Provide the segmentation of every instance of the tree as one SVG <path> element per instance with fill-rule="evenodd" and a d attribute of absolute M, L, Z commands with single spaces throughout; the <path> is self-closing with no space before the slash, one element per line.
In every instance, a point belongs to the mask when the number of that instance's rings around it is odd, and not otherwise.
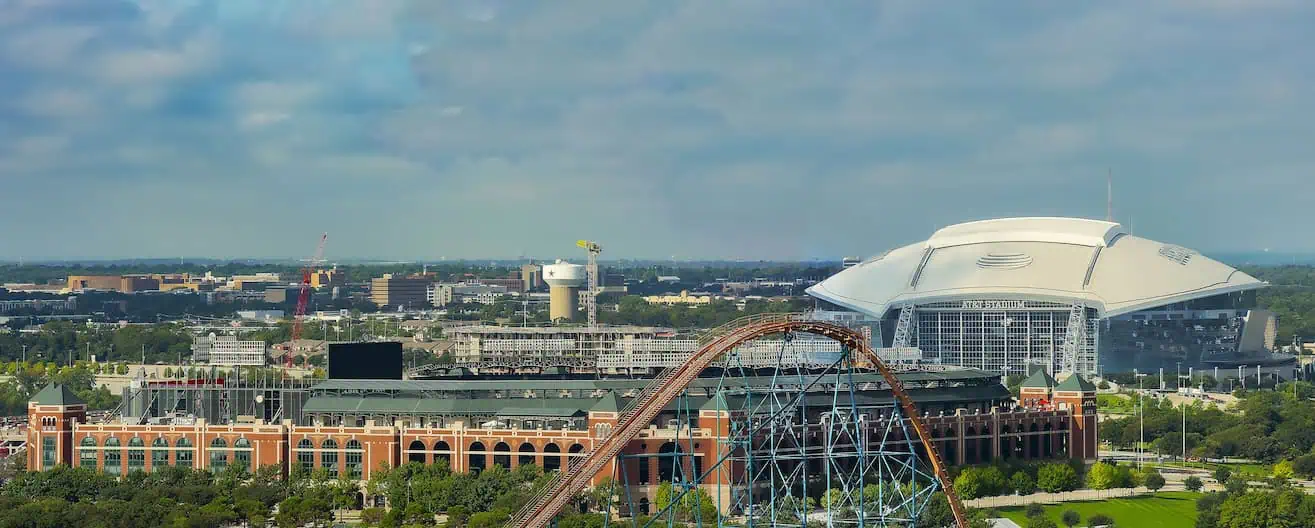
<path fill-rule="evenodd" d="M 977 468 L 970 467 L 963 470 L 953 482 L 954 489 L 962 499 L 969 500 L 987 496 L 985 485 L 981 473 Z"/>
<path fill-rule="evenodd" d="M 1061 514 L 1061 519 L 1064 525 L 1070 528 L 1074 527 L 1081 522 L 1081 516 L 1075 510 L 1066 510 Z"/>
<path fill-rule="evenodd" d="M 1038 471 L 1037 486 L 1044 491 L 1053 493 L 1076 490 L 1079 484 L 1079 479 L 1075 471 L 1070 465 L 1053 463 L 1042 466 Z"/>
<path fill-rule="evenodd" d="M 1045 515 L 1045 509 L 1041 504 L 1035 503 L 1029 503 L 1025 508 L 1025 516 L 1029 518 L 1041 516 Z"/>
<path fill-rule="evenodd" d="M 1116 487 L 1118 476 L 1117 468 L 1113 465 L 1107 463 L 1099 462 L 1092 466 L 1087 472 L 1086 477 L 1086 486 L 1091 489 L 1098 490 L 1104 490 Z"/>
<path fill-rule="evenodd" d="M 1184 485 L 1187 490 L 1193 492 L 1199 492 L 1203 487 L 1203 482 L 1200 478 L 1195 476 L 1191 476 L 1184 480 Z"/>
<path fill-rule="evenodd" d="M 1029 495 L 1035 492 L 1036 488 L 1035 482 L 1026 471 L 1020 470 L 1014 473 L 1010 479 L 1010 485 L 1017 495 Z"/>
<path fill-rule="evenodd" d="M 1220 507 L 1219 518 L 1216 524 L 1217 528 L 1246 528 L 1280 526 L 1291 526 L 1285 519 L 1280 518 L 1277 509 L 1278 504 L 1273 495 L 1266 493 L 1259 493 L 1253 492 L 1230 497 L 1226 499 Z"/>
<path fill-rule="evenodd" d="M 1315 475 L 1315 454 L 1307 454 L 1296 457 L 1292 462 L 1292 468 L 1295 474 L 1301 478 L 1308 479 Z"/>
<path fill-rule="evenodd" d="M 1225 483 L 1230 479 L 1232 472 L 1229 467 L 1220 465 L 1213 471 L 1212 476 L 1220 485 Z"/>
<path fill-rule="evenodd" d="M 1162 488 L 1165 484 L 1165 480 L 1159 472 L 1152 472 L 1147 474 L 1144 480 L 1145 487 L 1153 493 Z"/>
<path fill-rule="evenodd" d="M 1295 475 L 1294 466 L 1292 462 L 1287 460 L 1283 460 L 1274 465 L 1272 469 L 1272 476 L 1276 478 L 1285 480 L 1293 478 Z"/>

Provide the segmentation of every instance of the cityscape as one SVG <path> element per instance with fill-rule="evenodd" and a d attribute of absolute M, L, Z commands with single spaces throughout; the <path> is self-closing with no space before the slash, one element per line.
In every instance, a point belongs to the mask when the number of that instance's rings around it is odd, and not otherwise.
<path fill-rule="evenodd" d="M 1309 136 L 1312 55 L 1290 51 L 1309 44 L 1310 6 L 1285 2 L 1070 6 L 961 6 L 962 13 L 899 2 L 811 7 L 671 3 L 526 5 L 504 2 L 191 2 L 61 0 L 0 3 L 0 72 L 19 83 L 0 89 L 0 186 L 6 199 L 0 270 L 0 526 L 519 528 L 695 527 L 1214 528 L 1315 526 L 1315 248 L 1309 211 L 1311 152 L 1290 138 Z"/>

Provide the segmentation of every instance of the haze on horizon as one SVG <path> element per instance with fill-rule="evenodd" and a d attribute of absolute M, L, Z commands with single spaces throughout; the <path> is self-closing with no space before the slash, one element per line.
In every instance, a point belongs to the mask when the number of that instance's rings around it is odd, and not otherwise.
<path fill-rule="evenodd" d="M 837 1 L 819 5 L 777 2 L 389 0 L 329 3 L 312 0 L 0 0 L 0 225 L 6 228 L 0 258 L 293 257 L 310 255 L 320 232 L 330 232 L 329 258 L 412 259 L 579 257 L 573 241 L 585 237 L 603 242 L 607 258 L 809 259 L 865 256 L 924 238 L 940 225 L 1000 216 L 1105 216 L 1106 171 L 1113 170 L 1116 217 L 1139 235 L 1206 251 L 1315 252 L 1308 209 L 1315 192 L 1315 90 L 1315 4 L 1294 0 L 1120 1 L 1085 4 L 957 3 Z"/>

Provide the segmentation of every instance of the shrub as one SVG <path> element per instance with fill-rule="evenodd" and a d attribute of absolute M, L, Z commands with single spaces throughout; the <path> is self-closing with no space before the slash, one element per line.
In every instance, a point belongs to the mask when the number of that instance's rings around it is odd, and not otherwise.
<path fill-rule="evenodd" d="M 1088 526 L 1094 527 L 1099 526 L 1104 526 L 1113 527 L 1115 524 L 1113 519 L 1108 515 L 1097 513 L 1088 517 L 1087 522 Z"/>
<path fill-rule="evenodd" d="M 1195 476 L 1191 476 L 1184 480 L 1184 484 L 1187 490 L 1193 492 L 1199 492 L 1203 487 L 1203 481 L 1199 478 Z"/>
<path fill-rule="evenodd" d="M 1030 503 L 1025 508 L 1025 513 L 1026 517 L 1031 518 L 1041 516 L 1045 514 L 1044 506 L 1036 503 Z"/>
<path fill-rule="evenodd" d="M 1061 519 L 1064 525 L 1071 528 L 1075 526 L 1081 522 L 1081 517 L 1075 510 L 1066 510 L 1061 514 Z"/>
<path fill-rule="evenodd" d="M 1037 517 L 1033 517 L 1029 518 L 1027 523 L 1026 528 L 1057 528 L 1056 523 L 1048 517 L 1041 516 Z"/>

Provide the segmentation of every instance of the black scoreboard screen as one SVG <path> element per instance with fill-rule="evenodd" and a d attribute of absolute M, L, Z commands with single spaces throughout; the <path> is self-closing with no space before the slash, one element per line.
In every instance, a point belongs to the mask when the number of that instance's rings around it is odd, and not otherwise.
<path fill-rule="evenodd" d="M 328 379 L 372 379 L 401 380 L 403 372 L 402 343 L 398 342 L 363 342 L 359 343 L 329 343 L 328 348 Z"/>

